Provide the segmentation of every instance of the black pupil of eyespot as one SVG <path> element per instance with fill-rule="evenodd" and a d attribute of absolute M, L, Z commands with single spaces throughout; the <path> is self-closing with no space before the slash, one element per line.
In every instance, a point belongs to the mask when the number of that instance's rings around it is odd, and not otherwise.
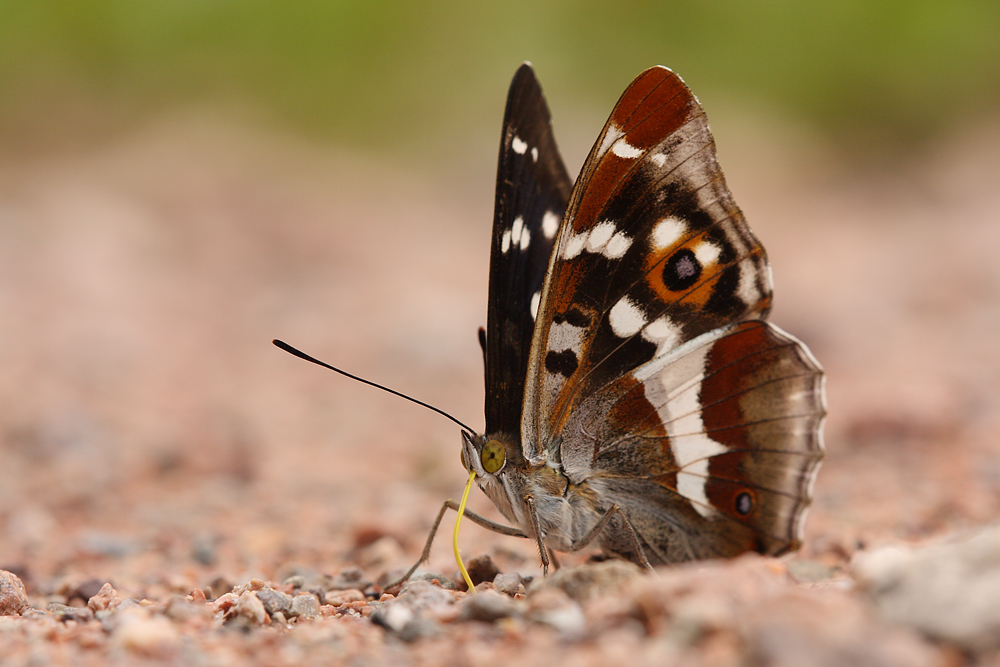
<path fill-rule="evenodd" d="M 751 511 L 752 505 L 752 501 L 750 495 L 745 492 L 738 494 L 735 504 L 737 512 L 743 515 L 747 514 Z"/>
<path fill-rule="evenodd" d="M 666 263 L 663 270 L 663 277 L 664 283 L 669 290 L 676 291 L 686 289 L 694 285 L 701 275 L 702 269 L 701 265 L 694 253 L 689 248 L 683 248 L 675 253 Z"/>

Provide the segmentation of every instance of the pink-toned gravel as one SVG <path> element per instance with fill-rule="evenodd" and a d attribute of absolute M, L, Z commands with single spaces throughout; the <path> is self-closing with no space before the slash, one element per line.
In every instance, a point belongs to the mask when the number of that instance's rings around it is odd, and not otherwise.
<path fill-rule="evenodd" d="M 395 664 L 642 665 L 956 665 L 1000 662 L 986 594 L 996 590 L 992 524 L 1000 515 L 1000 309 L 999 132 L 981 127 L 887 173 L 847 173 L 819 146 L 785 146 L 765 127 L 736 146 L 720 138 L 721 159 L 735 195 L 769 252 L 776 280 L 776 323 L 808 342 L 829 373 L 828 455 L 818 480 L 802 553 L 786 561 L 747 556 L 731 562 L 691 564 L 646 575 L 614 562 L 585 565 L 588 554 L 563 557 L 565 569 L 543 582 L 533 545 L 465 525 L 460 539 L 465 556 L 489 555 L 500 572 L 477 596 L 443 587 L 460 580 L 443 534 L 421 578 L 393 596 L 381 587 L 415 560 L 441 501 L 462 491 L 458 430 L 439 417 L 299 361 L 269 345 L 273 337 L 479 423 L 483 376 L 475 329 L 484 323 L 493 167 L 487 160 L 463 170 L 433 164 L 423 174 L 192 115 L 177 115 L 94 147 L 0 158 L 0 501 L 0 664 L 7 665 L 205 664 L 210 665 Z M 909 600 L 922 600 L 942 614 L 912 614 Z M 482 495 L 471 499 L 472 509 L 499 519 Z"/>

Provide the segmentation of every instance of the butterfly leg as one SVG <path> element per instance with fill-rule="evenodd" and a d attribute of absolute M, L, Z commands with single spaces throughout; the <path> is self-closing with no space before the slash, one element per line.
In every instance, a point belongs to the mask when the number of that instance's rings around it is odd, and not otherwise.
<path fill-rule="evenodd" d="M 534 498 L 528 494 L 524 500 L 528 513 L 543 568 L 543 576 L 547 576 L 549 565 L 549 560 L 548 551 L 543 541 L 543 537 Z"/>
<path fill-rule="evenodd" d="M 384 590 L 387 592 L 400 587 L 410 578 L 420 565 L 428 560 L 434 539 L 445 514 L 448 509 L 458 511 L 460 505 L 451 499 L 447 499 L 443 504 L 431 528 L 420 558 L 404 575 L 397 580 L 385 586 Z M 517 529 L 494 522 L 467 509 L 463 515 L 478 525 L 500 534 L 516 537 L 527 538 L 527 534 Z"/>
<path fill-rule="evenodd" d="M 626 511 L 619 504 L 614 504 L 585 536 L 571 545 L 571 551 L 577 551 L 583 549 L 595 540 L 609 524 L 614 515 L 618 514 L 622 519 L 636 553 L 642 566 L 652 572 L 653 568 L 646 555 L 637 531 L 634 527 Z"/>

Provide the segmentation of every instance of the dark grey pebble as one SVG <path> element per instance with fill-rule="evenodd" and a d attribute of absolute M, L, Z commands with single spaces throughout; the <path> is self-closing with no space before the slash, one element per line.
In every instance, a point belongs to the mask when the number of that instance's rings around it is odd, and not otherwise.
<path fill-rule="evenodd" d="M 282 592 L 269 589 L 263 589 L 256 592 L 258 596 L 269 616 L 274 617 L 277 612 L 287 616 L 292 603 L 292 597 Z"/>

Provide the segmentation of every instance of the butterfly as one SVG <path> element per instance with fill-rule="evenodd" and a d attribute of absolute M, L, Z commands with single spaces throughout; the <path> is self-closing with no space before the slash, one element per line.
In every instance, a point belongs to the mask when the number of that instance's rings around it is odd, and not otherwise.
<path fill-rule="evenodd" d="M 772 277 L 766 254 L 727 188 L 704 111 L 682 79 L 664 66 L 647 69 L 624 91 L 573 185 L 555 143 L 548 107 L 532 67 L 527 62 L 517 70 L 509 90 L 501 137 L 490 260 L 487 328 L 478 332 L 485 362 L 485 431 L 477 434 L 463 425 L 461 458 L 467 471 L 511 525 L 501 525 L 469 511 L 470 520 L 501 533 L 535 540 L 545 572 L 555 552 L 574 552 L 590 546 L 649 567 L 688 560 L 734 556 L 750 551 L 777 556 L 798 548 L 824 446 L 825 376 L 805 344 L 765 320 L 772 305 Z M 398 583 L 405 581 L 427 557 L 445 510 L 459 508 L 451 499 L 443 504 L 419 561 Z"/>

